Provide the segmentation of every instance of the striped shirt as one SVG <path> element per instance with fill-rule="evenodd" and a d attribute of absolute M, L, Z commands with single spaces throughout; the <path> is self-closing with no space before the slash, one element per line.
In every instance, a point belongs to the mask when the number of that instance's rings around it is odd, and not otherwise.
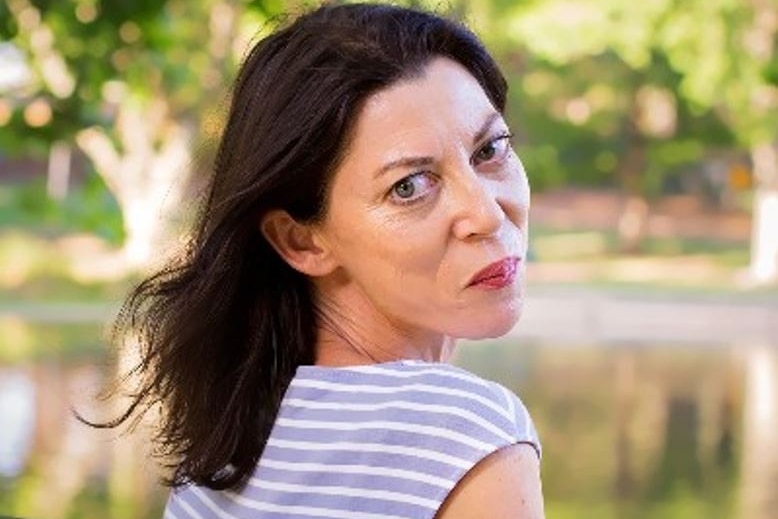
<path fill-rule="evenodd" d="M 456 483 L 483 458 L 502 447 L 517 443 L 529 443 L 540 453 L 540 443 L 526 408 L 510 390 L 448 364 L 406 361 L 342 368 L 300 366 L 289 387 L 261 458 L 247 485 L 240 492 L 216 491 L 191 485 L 172 491 L 165 512 L 164 519 L 279 519 L 283 518 L 378 519 L 432 519 Z"/>

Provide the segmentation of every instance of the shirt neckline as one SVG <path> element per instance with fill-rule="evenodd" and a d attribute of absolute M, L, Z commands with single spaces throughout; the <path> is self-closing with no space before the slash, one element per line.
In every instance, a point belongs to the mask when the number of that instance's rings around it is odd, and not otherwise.
<path fill-rule="evenodd" d="M 354 372 L 371 370 L 375 368 L 383 368 L 405 366 L 432 366 L 449 365 L 447 362 L 427 361 L 412 359 L 400 359 L 389 361 L 366 364 L 360 364 L 341 366 L 302 365 L 298 366 L 297 370 L 297 374 L 310 373 L 341 372 L 353 371 Z"/>

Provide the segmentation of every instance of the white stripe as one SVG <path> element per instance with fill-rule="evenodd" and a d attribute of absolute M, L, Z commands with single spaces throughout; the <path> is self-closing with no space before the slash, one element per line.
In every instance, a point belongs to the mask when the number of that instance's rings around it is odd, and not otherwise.
<path fill-rule="evenodd" d="M 466 470 L 472 467 L 472 463 L 467 460 L 433 451 L 409 447 L 382 444 L 347 442 L 331 442 L 325 443 L 287 440 L 271 438 L 267 442 L 268 446 L 283 448 L 297 449 L 307 451 L 326 451 L 339 450 L 372 452 L 413 456 L 443 463 Z"/>
<path fill-rule="evenodd" d="M 513 438 L 503 430 L 476 414 L 464 409 L 448 406 L 429 404 L 420 404 L 399 400 L 375 404 L 345 403 L 314 401 L 295 398 L 289 398 L 283 401 L 285 406 L 322 410 L 353 411 L 376 411 L 388 409 L 398 409 L 431 413 L 446 414 L 460 417 L 476 424 L 506 441 L 511 441 Z"/>
<path fill-rule="evenodd" d="M 438 375 L 460 380 L 484 387 L 488 387 L 487 383 L 478 377 L 466 372 L 459 371 L 448 365 L 438 368 L 432 367 L 408 371 L 376 365 L 366 365 L 362 366 L 356 366 L 342 369 L 353 372 L 368 374 L 377 374 L 400 378 L 410 378 L 427 375 Z M 409 363 L 408 365 L 412 366 L 415 364 Z"/>
<path fill-rule="evenodd" d="M 517 417 L 513 395 L 509 391 L 509 390 L 502 385 L 498 386 L 501 390 L 507 401 L 508 409 L 512 418 L 512 422 L 517 425 L 515 421 Z"/>
<path fill-rule="evenodd" d="M 293 379 L 289 387 L 318 389 L 359 393 L 359 392 L 383 394 L 401 393 L 411 391 L 420 391 L 435 394 L 439 394 L 474 400 L 488 407 L 511 421 L 512 417 L 508 416 L 506 409 L 493 401 L 476 394 L 462 390 L 438 387 L 426 384 L 409 384 L 398 387 L 388 387 L 369 385 L 344 384 L 308 379 Z"/>
<path fill-rule="evenodd" d="M 164 512 L 163 519 L 180 519 L 169 509 L 171 508 L 167 507 L 166 508 Z"/>
<path fill-rule="evenodd" d="M 523 439 L 527 439 L 534 440 L 533 435 L 531 429 L 531 419 L 529 415 L 528 411 L 525 406 L 521 406 L 521 418 L 523 422 L 524 426 Z M 515 412 L 515 408 L 513 411 Z M 517 428 L 518 430 L 518 423 Z"/>
<path fill-rule="evenodd" d="M 516 415 L 516 404 L 515 406 L 516 397 L 507 388 L 500 386 L 504 394 L 508 400 L 510 410 L 515 417 L 514 422 L 516 426 L 517 436 L 513 441 L 525 442 L 529 442 L 541 457 L 541 447 L 539 439 L 533 425 L 528 409 L 524 405 L 520 405 L 521 417 Z M 519 421 L 523 421 L 524 427 L 523 432 L 519 432 Z"/>
<path fill-rule="evenodd" d="M 239 518 L 227 512 L 222 508 L 215 503 L 198 487 L 191 487 L 195 495 L 200 498 L 200 502 L 209 508 L 215 514 L 223 519 L 239 519 Z M 226 495 L 226 492 L 222 492 L 222 495 Z"/>
<path fill-rule="evenodd" d="M 323 517 L 333 519 L 408 519 L 405 517 L 386 514 L 377 514 L 362 512 L 355 512 L 344 510 L 303 506 L 289 505 L 280 505 L 252 500 L 230 492 L 225 492 L 226 497 L 238 504 L 250 509 L 267 512 L 275 512 L 279 513 L 300 515 L 312 517 Z"/>
<path fill-rule="evenodd" d="M 410 504 L 428 508 L 434 510 L 438 507 L 439 503 L 433 500 L 418 497 L 398 492 L 339 486 L 299 485 L 251 479 L 249 484 L 255 487 L 272 491 L 295 493 L 305 493 L 334 496 L 341 496 L 374 499 Z"/>
<path fill-rule="evenodd" d="M 532 420 L 526 407 L 522 406 L 522 416 L 524 421 L 525 427 L 525 431 L 524 436 L 532 442 L 539 446 L 539 440 L 533 430 Z"/>
<path fill-rule="evenodd" d="M 183 499 L 178 499 L 178 503 L 184 511 L 192 517 L 196 519 L 202 519 L 204 518 Z"/>
<path fill-rule="evenodd" d="M 445 489 L 449 489 L 452 483 L 444 478 L 408 470 L 366 465 L 346 465 L 298 462 L 288 462 L 262 457 L 261 467 L 297 472 L 325 472 L 329 474 L 349 474 L 390 477 L 433 485 Z"/>
<path fill-rule="evenodd" d="M 276 426 L 303 429 L 313 429 L 343 431 L 383 430 L 394 431 L 444 438 L 477 449 L 484 451 L 490 450 L 494 446 L 487 443 L 457 432 L 437 427 L 400 422 L 382 421 L 367 421 L 358 423 L 299 420 L 279 417 L 276 421 Z"/>

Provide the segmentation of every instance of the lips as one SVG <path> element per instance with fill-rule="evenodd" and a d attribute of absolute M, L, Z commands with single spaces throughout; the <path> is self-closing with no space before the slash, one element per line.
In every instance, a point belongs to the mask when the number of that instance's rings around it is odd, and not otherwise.
<path fill-rule="evenodd" d="M 518 266 L 520 258 L 513 256 L 507 257 L 501 260 L 491 264 L 474 275 L 467 286 L 476 286 L 484 288 L 497 289 L 507 286 L 513 283 L 518 274 Z"/>

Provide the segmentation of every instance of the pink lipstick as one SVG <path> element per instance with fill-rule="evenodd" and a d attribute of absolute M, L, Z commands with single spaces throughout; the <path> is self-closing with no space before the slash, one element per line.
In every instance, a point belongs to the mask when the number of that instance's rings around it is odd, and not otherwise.
<path fill-rule="evenodd" d="M 498 289 L 506 287 L 514 282 L 518 274 L 518 265 L 520 261 L 518 257 L 507 257 L 501 260 L 491 264 L 474 275 L 467 286 L 476 286 L 488 289 Z"/>

